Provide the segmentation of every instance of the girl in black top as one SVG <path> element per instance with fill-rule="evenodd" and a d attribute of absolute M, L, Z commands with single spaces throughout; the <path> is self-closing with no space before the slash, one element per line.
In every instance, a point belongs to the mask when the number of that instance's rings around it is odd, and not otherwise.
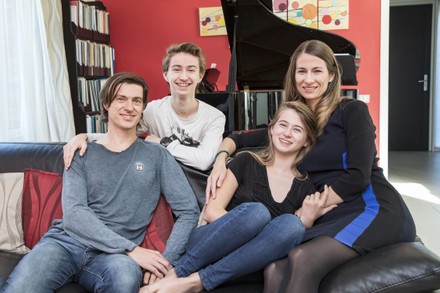
<path fill-rule="evenodd" d="M 165 278 L 141 289 L 140 292 L 198 292 L 204 289 L 210 291 L 228 280 L 261 270 L 268 264 L 286 256 L 291 249 L 302 241 L 305 229 L 312 226 L 315 220 L 337 206 L 324 207 L 328 194 L 327 186 L 323 195 L 317 192 L 312 182 L 297 169 L 298 164 L 315 143 L 317 130 L 315 117 L 311 110 L 301 102 L 287 102 L 280 107 L 268 129 L 269 145 L 260 152 L 243 152 L 237 155 L 229 165 L 225 181 L 219 191 L 219 196 L 207 202 L 204 218 L 209 224 L 197 228 L 191 233 L 185 254 Z M 294 214 L 298 209 L 302 210 L 300 219 Z"/>

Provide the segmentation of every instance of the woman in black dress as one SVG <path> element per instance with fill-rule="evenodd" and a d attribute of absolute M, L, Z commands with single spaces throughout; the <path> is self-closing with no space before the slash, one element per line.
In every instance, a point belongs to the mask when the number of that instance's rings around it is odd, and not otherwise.
<path fill-rule="evenodd" d="M 323 190 L 324 184 L 329 186 L 329 197 L 326 204 L 335 204 L 339 206 L 318 219 L 312 227 L 306 231 L 303 244 L 290 251 L 289 256 L 266 267 L 265 276 L 265 292 L 318 292 L 320 282 L 325 275 L 336 267 L 356 257 L 386 245 L 400 242 L 413 241 L 415 237 L 415 224 L 400 194 L 385 178 L 379 165 L 375 143 L 375 129 L 366 104 L 360 101 L 340 96 L 341 73 L 332 50 L 322 42 L 313 40 L 302 43 L 294 52 L 285 79 L 285 97 L 287 101 L 298 100 L 307 104 L 314 112 L 317 118 L 319 130 L 319 137 L 313 150 L 307 154 L 300 166 L 301 170 L 306 172 L 319 190 Z M 267 131 L 257 131 L 230 136 L 221 144 L 221 149 L 231 153 L 237 148 L 264 145 L 267 140 Z M 217 158 L 208 181 L 207 196 L 214 197 L 216 187 L 221 186 L 225 171 L 226 154 L 222 152 Z"/>

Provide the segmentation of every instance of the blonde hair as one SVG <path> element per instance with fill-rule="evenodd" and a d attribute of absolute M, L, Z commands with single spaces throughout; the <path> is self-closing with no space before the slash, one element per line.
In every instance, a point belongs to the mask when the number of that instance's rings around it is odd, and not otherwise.
<path fill-rule="evenodd" d="M 318 128 L 318 136 L 322 134 L 324 128 L 328 121 L 330 116 L 342 100 L 346 98 L 341 96 L 341 70 L 332 50 L 329 46 L 322 42 L 317 40 L 310 40 L 304 42 L 296 49 L 291 57 L 289 68 L 288 68 L 284 82 L 284 89 L 285 93 L 284 97 L 285 101 L 300 101 L 305 103 L 305 99 L 300 94 L 296 86 L 295 76 L 298 57 L 305 53 L 322 59 L 325 63 L 328 71 L 330 75 L 333 75 L 333 80 L 329 82 L 328 87 L 316 106 L 313 110 L 316 116 Z"/>
<path fill-rule="evenodd" d="M 295 175 L 299 179 L 303 179 L 307 178 L 306 174 L 302 174 L 297 167 L 307 152 L 308 152 L 312 149 L 316 142 L 317 136 L 317 127 L 315 115 L 307 105 L 298 101 L 283 102 L 269 124 L 268 129 L 269 145 L 262 150 L 255 152 L 249 152 L 259 163 L 265 166 L 270 166 L 274 163 L 275 151 L 273 141 L 270 132 L 271 130 L 280 118 L 282 112 L 288 109 L 294 110 L 299 116 L 304 127 L 307 137 L 307 145 L 300 150 L 295 160 L 292 164 L 291 168 Z"/>

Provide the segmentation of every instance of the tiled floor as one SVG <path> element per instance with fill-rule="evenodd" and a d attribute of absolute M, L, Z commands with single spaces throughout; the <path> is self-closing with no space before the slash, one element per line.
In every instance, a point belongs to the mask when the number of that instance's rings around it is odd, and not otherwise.
<path fill-rule="evenodd" d="M 415 220 L 418 234 L 427 247 L 440 256 L 440 152 L 389 152 L 389 180 L 402 194 Z"/>

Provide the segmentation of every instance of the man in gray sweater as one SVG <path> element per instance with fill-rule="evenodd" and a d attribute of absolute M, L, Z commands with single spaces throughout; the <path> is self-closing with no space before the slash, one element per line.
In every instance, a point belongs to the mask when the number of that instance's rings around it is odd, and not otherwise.
<path fill-rule="evenodd" d="M 144 79 L 129 73 L 120 73 L 109 78 L 101 92 L 104 118 L 108 118 L 108 133 L 97 141 L 89 144 L 87 153 L 82 157 L 76 154 L 69 170 L 64 173 L 62 199 L 63 219 L 56 221 L 30 253 L 23 258 L 9 278 L 2 292 L 53 292 L 69 282 L 77 282 L 91 292 L 137 292 L 142 282 L 142 270 L 155 277 L 162 278 L 184 252 L 186 243 L 190 233 L 197 223 L 199 212 L 195 196 L 180 167 L 166 149 L 158 144 L 137 140 L 136 128 L 146 104 L 148 90 Z M 164 195 L 174 213 L 176 221 L 163 253 L 139 247 L 145 236 L 145 232 L 159 199 L 160 193 Z"/>

